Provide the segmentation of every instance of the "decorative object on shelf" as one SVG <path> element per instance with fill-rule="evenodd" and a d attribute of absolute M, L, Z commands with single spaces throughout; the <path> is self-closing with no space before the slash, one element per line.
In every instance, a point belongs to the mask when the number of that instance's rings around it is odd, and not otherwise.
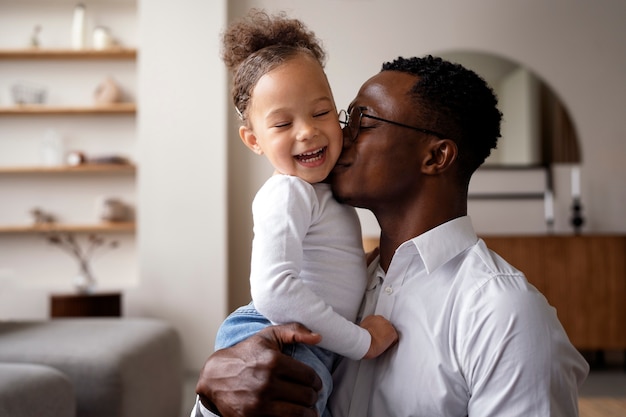
<path fill-rule="evenodd" d="M 77 151 L 72 151 L 67 153 L 66 160 L 67 164 L 71 166 L 78 166 L 84 164 L 87 160 L 86 156 L 83 152 Z"/>
<path fill-rule="evenodd" d="M 92 46 L 95 50 L 104 50 L 109 49 L 115 46 L 115 42 L 112 36 L 111 32 L 109 28 L 104 26 L 98 26 L 93 29 Z"/>
<path fill-rule="evenodd" d="M 39 36 L 42 28 L 41 25 L 35 25 L 35 26 L 31 35 L 30 42 L 30 46 L 33 48 L 39 48 L 41 43 L 40 42 Z"/>
<path fill-rule="evenodd" d="M 57 131 L 53 129 L 50 129 L 45 132 L 40 145 L 40 156 L 42 165 L 47 166 L 59 166 L 63 165 L 64 148 L 63 143 L 63 139 Z"/>
<path fill-rule="evenodd" d="M 73 16 L 71 37 L 72 43 L 72 49 L 78 50 L 85 49 L 86 27 L 86 21 L 85 14 L 86 12 L 84 4 L 80 3 L 74 9 Z"/>
<path fill-rule="evenodd" d="M 127 204 L 117 198 L 109 197 L 98 199 L 97 206 L 98 216 L 102 221 L 113 222 L 123 222 L 131 220 L 132 214 L 132 208 Z"/>
<path fill-rule="evenodd" d="M 100 155 L 102 156 L 89 157 L 87 161 L 88 163 L 97 164 L 107 164 L 126 165 L 130 165 L 130 162 L 128 158 L 118 155 Z"/>
<path fill-rule="evenodd" d="M 97 86 L 94 92 L 94 99 L 96 104 L 103 105 L 107 105 L 120 102 L 122 98 L 122 90 L 116 81 L 111 77 L 107 77 Z"/>
<path fill-rule="evenodd" d="M 82 247 L 75 238 L 74 234 L 69 232 L 63 233 L 57 233 L 51 232 L 48 237 L 48 241 L 53 244 L 58 246 L 75 257 L 79 264 L 79 271 L 72 282 L 79 293 L 91 293 L 95 290 L 97 282 L 91 270 L 90 261 L 96 250 L 102 247 L 117 248 L 118 242 L 114 240 L 108 242 L 102 237 L 91 233 L 87 238 L 88 242 L 86 247 Z"/>
<path fill-rule="evenodd" d="M 37 104 L 41 104 L 45 103 L 47 90 L 43 86 L 33 83 L 24 81 L 20 81 L 12 85 L 11 89 L 13 100 L 16 105 Z"/>
<path fill-rule="evenodd" d="M 41 208 L 36 208 L 30 211 L 37 224 L 45 223 L 51 228 L 43 233 L 48 242 L 58 247 L 62 250 L 69 254 L 78 261 L 79 270 L 73 281 L 73 284 L 78 293 L 85 294 L 92 293 L 96 288 L 97 282 L 92 272 L 90 263 L 96 252 L 100 249 L 108 248 L 113 249 L 119 246 L 119 242 L 115 240 L 106 240 L 102 237 L 95 234 L 88 234 L 86 245 L 81 245 L 73 232 L 60 232 L 54 229 L 54 218 L 49 217 Z"/>
<path fill-rule="evenodd" d="M 55 222 L 56 220 L 55 216 L 50 213 L 45 212 L 41 209 L 39 208 L 35 208 L 30 211 L 30 212 L 33 217 L 34 223 L 37 225 L 47 224 L 51 224 Z"/>
<path fill-rule="evenodd" d="M 585 220 L 582 214 L 581 192 L 580 179 L 580 166 L 574 165 L 571 172 L 571 191 L 573 203 L 572 204 L 572 214 L 571 223 L 574 229 L 574 234 L 580 234 Z"/>
<path fill-rule="evenodd" d="M 580 198 L 581 193 L 580 192 L 580 168 L 577 166 L 573 166 L 571 172 L 571 192 L 573 199 Z"/>
<path fill-rule="evenodd" d="M 572 205 L 572 214 L 571 223 L 574 229 L 574 234 L 580 234 L 582 230 L 582 226 L 584 225 L 585 220 L 582 214 L 582 204 L 579 197 L 574 197 Z"/>
<path fill-rule="evenodd" d="M 544 211 L 546 224 L 547 228 L 547 231 L 550 235 L 554 230 L 554 198 L 552 190 L 547 189 L 544 194 Z"/>
<path fill-rule="evenodd" d="M 103 164 L 126 165 L 130 165 L 129 159 L 125 157 L 117 155 L 104 155 L 93 157 L 88 157 L 84 152 L 80 151 L 72 151 L 67 153 L 66 159 L 66 163 L 71 166 L 77 166 L 87 164 Z"/>

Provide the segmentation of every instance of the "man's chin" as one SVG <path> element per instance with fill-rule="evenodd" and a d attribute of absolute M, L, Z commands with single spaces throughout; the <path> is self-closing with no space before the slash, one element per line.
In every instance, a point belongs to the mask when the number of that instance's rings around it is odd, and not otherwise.
<path fill-rule="evenodd" d="M 349 204 L 350 187 L 346 185 L 345 171 L 344 167 L 337 166 L 331 173 L 328 178 L 330 183 L 333 194 L 336 200 L 344 204 Z"/>
<path fill-rule="evenodd" d="M 331 182 L 331 188 L 334 198 L 339 202 L 343 204 L 349 204 L 349 197 L 346 193 L 342 191 L 341 187 L 336 184 L 335 182 Z"/>

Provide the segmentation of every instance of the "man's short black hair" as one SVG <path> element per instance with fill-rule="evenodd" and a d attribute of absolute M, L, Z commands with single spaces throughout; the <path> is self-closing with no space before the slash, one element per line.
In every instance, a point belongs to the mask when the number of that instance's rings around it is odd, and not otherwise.
<path fill-rule="evenodd" d="M 501 112 L 497 109 L 497 98 L 491 87 L 476 73 L 458 64 L 429 55 L 421 58 L 400 58 L 383 64 L 382 71 L 402 71 L 419 77 L 409 93 L 419 108 L 419 123 L 426 124 L 426 128 L 443 133 L 456 142 L 458 149 L 459 175 L 468 183 L 472 174 L 485 160 L 496 146 L 500 133 Z"/>

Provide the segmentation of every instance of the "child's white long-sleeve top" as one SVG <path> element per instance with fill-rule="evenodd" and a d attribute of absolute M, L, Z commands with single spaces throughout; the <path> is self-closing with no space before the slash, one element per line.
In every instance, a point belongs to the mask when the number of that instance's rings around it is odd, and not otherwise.
<path fill-rule="evenodd" d="M 295 176 L 273 175 L 259 190 L 252 204 L 254 227 L 251 267 L 251 292 L 255 308 L 273 323 L 299 322 L 313 331 L 322 335 L 321 347 L 352 359 L 361 359 L 368 351 L 371 341 L 370 333 L 354 323 L 362 300 L 366 284 L 366 263 L 363 250 L 359 219 L 354 208 L 337 202 L 332 195 L 330 185 L 323 183 L 311 184 Z"/>

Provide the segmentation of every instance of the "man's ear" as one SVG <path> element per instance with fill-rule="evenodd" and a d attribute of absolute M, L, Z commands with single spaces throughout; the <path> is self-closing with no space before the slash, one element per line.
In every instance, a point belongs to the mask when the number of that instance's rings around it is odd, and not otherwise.
<path fill-rule="evenodd" d="M 434 140 L 429 144 L 428 151 L 424 160 L 422 169 L 425 174 L 434 175 L 442 172 L 448 169 L 456 159 L 458 154 L 458 148 L 455 142 L 450 139 L 437 139 L 439 140 Z"/>
<path fill-rule="evenodd" d="M 249 127 L 245 126 L 240 126 L 239 133 L 240 137 L 245 145 L 254 152 L 259 155 L 263 155 L 263 151 L 258 143 L 256 136 L 253 131 Z"/>

